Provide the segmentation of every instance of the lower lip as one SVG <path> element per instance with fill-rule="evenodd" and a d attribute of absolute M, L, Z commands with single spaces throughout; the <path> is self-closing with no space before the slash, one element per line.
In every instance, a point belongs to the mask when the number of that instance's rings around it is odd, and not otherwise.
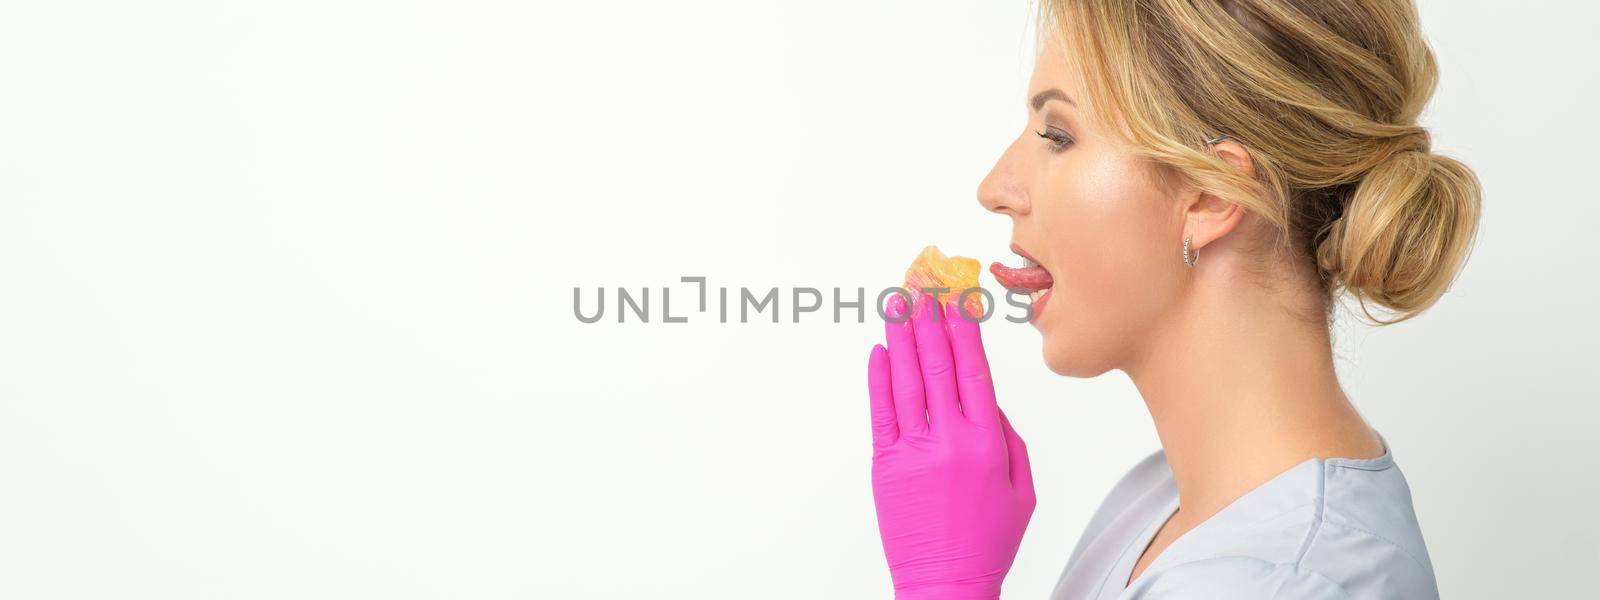
<path fill-rule="evenodd" d="M 1043 313 L 1044 308 L 1051 297 L 1053 292 L 1053 287 L 1044 291 L 1042 295 L 1031 303 L 1031 308 L 1030 323 L 1036 324 Z"/>

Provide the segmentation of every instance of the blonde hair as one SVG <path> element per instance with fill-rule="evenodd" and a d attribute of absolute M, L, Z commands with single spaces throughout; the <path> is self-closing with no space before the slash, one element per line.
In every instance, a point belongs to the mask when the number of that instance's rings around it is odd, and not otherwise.
<path fill-rule="evenodd" d="M 1385 325 L 1407 320 L 1434 304 L 1450 286 L 1471 250 L 1481 211 L 1481 185 L 1471 169 L 1455 159 L 1431 152 L 1430 132 L 1415 123 L 1437 83 L 1436 61 L 1421 34 L 1413 0 L 1040 0 L 1040 34 L 1057 36 L 1073 65 L 1078 88 L 1093 112 L 1140 155 L 1198 188 L 1245 207 L 1276 226 L 1282 246 L 1311 261 L 1328 300 L 1343 290 L 1356 298 L 1370 321 Z M 1253 179 L 1228 165 L 1203 143 L 1223 133 L 1249 150 L 1256 170 Z M 1367 309 L 1369 301 L 1399 314 L 1383 320 Z"/>

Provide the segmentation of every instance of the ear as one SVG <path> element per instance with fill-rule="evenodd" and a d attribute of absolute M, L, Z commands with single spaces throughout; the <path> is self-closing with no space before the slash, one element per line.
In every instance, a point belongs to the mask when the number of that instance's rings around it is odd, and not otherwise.
<path fill-rule="evenodd" d="M 1184 224 L 1183 239 L 1192 236 L 1191 249 L 1199 249 L 1231 232 L 1243 221 L 1246 209 L 1237 204 L 1207 192 L 1200 192 L 1184 209 Z M 1223 160 L 1248 177 L 1254 178 L 1255 173 L 1253 162 L 1247 150 L 1229 138 L 1212 146 L 1213 151 Z"/>

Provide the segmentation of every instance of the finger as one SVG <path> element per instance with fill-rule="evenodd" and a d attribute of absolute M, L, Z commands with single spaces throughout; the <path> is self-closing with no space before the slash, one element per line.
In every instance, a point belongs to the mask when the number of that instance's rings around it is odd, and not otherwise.
<path fill-rule="evenodd" d="M 1030 461 L 1027 453 L 1026 444 L 1013 428 L 1003 411 L 997 410 L 1007 444 L 1007 450 L 1013 487 L 1030 496 L 1034 495 L 1034 489 Z"/>
<path fill-rule="evenodd" d="M 999 426 L 998 408 L 990 371 L 980 334 L 980 328 L 975 316 L 966 315 L 958 303 L 951 303 L 945 321 L 950 334 L 950 346 L 954 358 L 957 389 L 963 414 L 971 422 L 993 429 Z"/>
<path fill-rule="evenodd" d="M 924 295 L 918 298 L 918 308 L 913 319 L 918 358 L 924 386 L 929 422 L 932 428 L 947 426 L 960 416 L 959 401 L 954 370 L 954 362 L 943 322 L 943 307 L 932 295 Z"/>
<path fill-rule="evenodd" d="M 886 312 L 885 330 L 891 369 L 891 387 L 897 424 L 901 436 L 926 434 L 928 428 L 922 378 L 916 350 L 916 344 L 911 322 L 906 317 L 908 310 L 904 298 L 898 294 L 889 297 Z"/>
<path fill-rule="evenodd" d="M 873 448 L 883 448 L 893 444 L 898 437 L 898 431 L 890 378 L 891 372 L 888 350 L 881 345 L 874 345 L 869 358 L 868 373 L 868 380 Z"/>

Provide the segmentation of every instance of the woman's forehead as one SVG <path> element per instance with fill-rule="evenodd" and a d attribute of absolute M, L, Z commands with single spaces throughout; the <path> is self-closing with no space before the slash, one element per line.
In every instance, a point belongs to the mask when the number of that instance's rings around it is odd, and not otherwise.
<path fill-rule="evenodd" d="M 1032 96 L 1048 89 L 1059 89 L 1074 100 L 1081 108 L 1083 95 L 1078 88 L 1080 72 L 1059 43 L 1050 43 L 1038 53 L 1030 79 L 1028 96 Z"/>

